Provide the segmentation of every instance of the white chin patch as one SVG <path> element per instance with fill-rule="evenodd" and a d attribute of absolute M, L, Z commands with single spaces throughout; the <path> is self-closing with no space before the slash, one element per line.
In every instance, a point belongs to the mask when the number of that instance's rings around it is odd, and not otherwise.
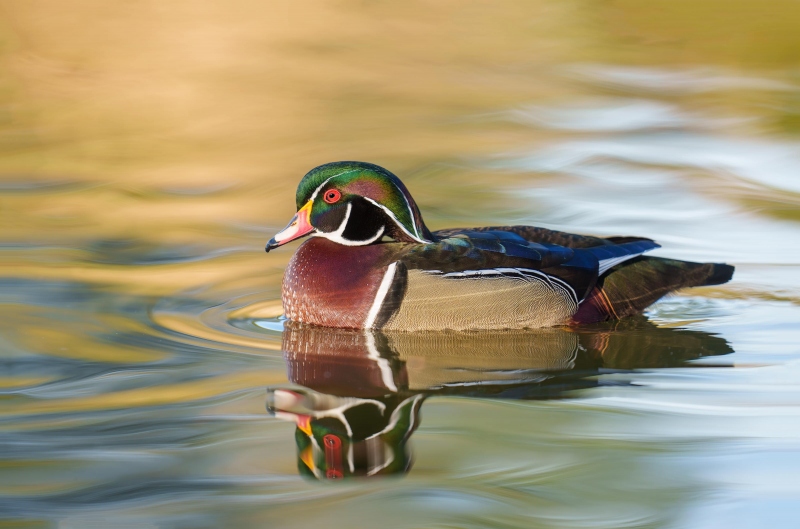
<path fill-rule="evenodd" d="M 329 233 L 319 232 L 314 235 L 326 238 L 336 243 L 348 246 L 361 246 L 370 244 L 380 239 L 384 233 L 384 227 L 382 226 L 373 237 L 365 240 L 350 240 L 343 237 L 338 231 Z"/>

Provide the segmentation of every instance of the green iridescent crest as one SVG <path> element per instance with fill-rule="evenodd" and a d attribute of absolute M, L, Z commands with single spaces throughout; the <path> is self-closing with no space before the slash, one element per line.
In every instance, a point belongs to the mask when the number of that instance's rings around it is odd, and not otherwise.
<path fill-rule="evenodd" d="M 339 204 L 330 205 L 324 197 L 329 190 L 334 189 L 342 193 L 341 203 L 345 203 L 349 197 L 360 196 L 382 209 L 401 229 L 398 233 L 400 239 L 419 242 L 428 242 L 433 238 L 424 224 L 417 206 L 404 185 L 394 174 L 379 166 L 363 162 L 343 161 L 330 163 L 314 168 L 305 175 L 298 186 L 296 200 L 298 210 L 304 206 L 309 200 L 313 200 L 312 218 L 318 218 Z"/>

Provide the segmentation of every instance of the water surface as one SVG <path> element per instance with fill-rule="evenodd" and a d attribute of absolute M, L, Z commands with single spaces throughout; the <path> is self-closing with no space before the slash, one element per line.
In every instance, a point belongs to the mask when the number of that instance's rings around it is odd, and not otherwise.
<path fill-rule="evenodd" d="M 793 527 L 800 513 L 800 179 L 800 12 L 794 2 L 580 2 L 405 3 L 232 1 L 215 5 L 85 0 L 66 8 L 52 2 L 0 2 L 0 525 L 12 527 L 315 527 L 331 524 L 356 527 L 643 527 L 676 528 Z M 284 328 L 279 298 L 281 275 L 294 247 L 264 254 L 263 244 L 292 217 L 296 182 L 313 166 L 341 158 L 371 161 L 396 172 L 410 188 L 431 228 L 521 223 L 583 233 L 651 236 L 663 245 L 657 255 L 735 264 L 737 273 L 729 285 L 684 291 L 653 306 L 644 317 L 572 332 L 557 329 L 502 336 L 354 336 Z M 305 462 L 296 420 L 339 407 L 359 440 L 383 430 L 382 459 L 359 459 L 364 474 L 397 455 L 375 479 L 316 480 Z M 319 427 L 347 439 L 347 426 L 324 420 Z"/>

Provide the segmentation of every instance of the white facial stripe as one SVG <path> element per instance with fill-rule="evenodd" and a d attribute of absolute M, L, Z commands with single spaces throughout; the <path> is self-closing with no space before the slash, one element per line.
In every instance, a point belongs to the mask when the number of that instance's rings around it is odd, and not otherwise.
<path fill-rule="evenodd" d="M 327 239 L 333 242 L 347 246 L 362 246 L 370 244 L 376 241 L 383 236 L 384 228 L 382 225 L 376 234 L 372 237 L 366 240 L 357 240 L 355 241 L 347 239 L 339 235 L 338 231 L 332 233 L 318 232 L 314 233 L 313 236 L 319 236 Z"/>
<path fill-rule="evenodd" d="M 367 245 L 380 239 L 383 235 L 385 227 L 381 226 L 373 237 L 365 240 L 355 240 L 355 241 L 344 238 L 343 234 L 349 220 L 352 209 L 352 203 L 348 202 L 345 217 L 337 230 L 329 233 L 318 231 L 313 235 L 323 237 L 342 245 L 351 246 L 358 246 Z"/>
<path fill-rule="evenodd" d="M 415 217 L 414 212 L 405 194 L 401 192 L 407 208 L 409 212 L 409 215 L 412 221 L 412 225 L 415 233 L 418 239 L 421 238 L 418 232 L 417 227 L 417 222 L 416 224 L 417 219 Z"/>
<path fill-rule="evenodd" d="M 409 400 L 414 401 L 410 404 L 411 408 L 409 414 L 410 422 L 404 437 L 407 439 L 408 433 L 412 431 L 415 427 L 417 410 L 421 404 L 423 398 L 423 394 L 418 394 L 404 400 L 398 407 L 393 410 L 389 424 L 382 430 L 364 439 L 369 440 L 377 438 L 395 428 L 400 418 L 400 412 Z M 391 457 L 386 458 L 385 463 L 379 467 L 371 468 L 366 475 L 373 475 L 390 465 L 395 459 L 395 452 L 390 446 L 386 446 L 386 449 L 391 450 Z"/>
<path fill-rule="evenodd" d="M 391 210 L 384 206 L 374 200 L 367 197 L 362 197 L 383 210 L 396 225 L 405 233 L 410 237 L 416 241 L 422 243 L 427 243 L 431 242 L 409 232 L 407 228 L 401 223 L 399 221 Z M 414 218 L 412 214 L 412 221 Z"/>
<path fill-rule="evenodd" d="M 336 177 L 346 174 L 351 173 L 357 171 L 353 169 L 350 169 L 337 174 L 330 177 L 317 187 L 311 196 L 309 200 L 313 202 L 321 189 L 331 180 Z"/>
<path fill-rule="evenodd" d="M 391 210 L 372 199 L 367 197 L 362 197 L 382 209 L 399 228 L 410 237 L 416 241 L 422 243 L 427 243 L 432 242 L 422 238 L 419 234 L 416 223 L 417 220 L 405 194 L 401 193 L 403 197 L 411 219 L 414 232 L 413 234 L 404 226 L 399 221 Z M 329 234 L 318 232 L 317 234 L 339 243 L 347 245 L 358 245 L 351 242 L 341 242 L 347 240 L 341 237 L 342 228 L 346 223 L 345 221 L 336 232 Z M 356 169 L 350 169 L 332 176 L 327 179 L 315 189 L 309 200 L 313 202 L 323 187 L 334 178 L 357 171 Z M 383 226 L 379 231 L 379 233 L 368 242 L 362 242 L 359 244 L 368 244 L 378 239 L 383 233 Z M 349 215 L 349 209 L 346 219 Z"/>
<path fill-rule="evenodd" d="M 353 473 L 355 472 L 354 467 L 353 447 L 354 443 L 351 442 L 349 445 L 348 454 L 348 460 L 350 472 Z"/>
<path fill-rule="evenodd" d="M 341 237 L 346 228 L 352 209 L 352 203 L 347 203 L 347 207 L 345 216 L 342 222 L 339 227 L 336 231 L 331 234 L 336 236 Z"/>
<path fill-rule="evenodd" d="M 369 403 L 376 406 L 383 415 L 386 410 L 386 405 L 382 402 L 371 399 L 365 399 L 350 397 L 339 398 L 340 405 L 334 408 L 322 411 L 313 411 L 313 418 L 317 419 L 331 417 L 336 419 L 342 423 L 346 430 L 348 436 L 352 441 L 353 433 L 352 428 L 344 413 L 351 408 L 365 403 Z M 351 442 L 346 458 L 351 472 L 354 472 L 353 451 L 353 444 Z M 317 449 L 321 449 L 313 436 L 309 436 L 312 442 Z"/>
<path fill-rule="evenodd" d="M 401 417 L 401 410 L 409 400 L 413 401 L 411 405 L 409 428 L 407 428 L 407 432 L 413 429 L 416 421 L 415 417 L 416 415 L 415 410 L 420 405 L 423 394 L 417 394 L 406 399 L 399 404 L 392 412 L 389 423 L 387 425 L 383 430 L 366 438 L 369 439 L 381 435 L 394 429 Z"/>

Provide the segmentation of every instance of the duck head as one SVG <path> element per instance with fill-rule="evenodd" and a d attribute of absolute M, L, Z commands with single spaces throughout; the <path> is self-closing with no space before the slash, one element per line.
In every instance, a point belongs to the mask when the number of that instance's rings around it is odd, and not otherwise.
<path fill-rule="evenodd" d="M 385 236 L 397 241 L 424 243 L 431 242 L 434 238 L 423 222 L 418 208 L 405 186 L 394 174 L 379 166 L 363 162 L 344 161 L 325 164 L 311 170 L 301 180 L 296 193 L 297 212 L 287 227 L 273 237 L 266 246 L 266 252 L 307 235 L 321 236 L 337 243 L 349 246 L 361 246 L 378 242 Z"/>

